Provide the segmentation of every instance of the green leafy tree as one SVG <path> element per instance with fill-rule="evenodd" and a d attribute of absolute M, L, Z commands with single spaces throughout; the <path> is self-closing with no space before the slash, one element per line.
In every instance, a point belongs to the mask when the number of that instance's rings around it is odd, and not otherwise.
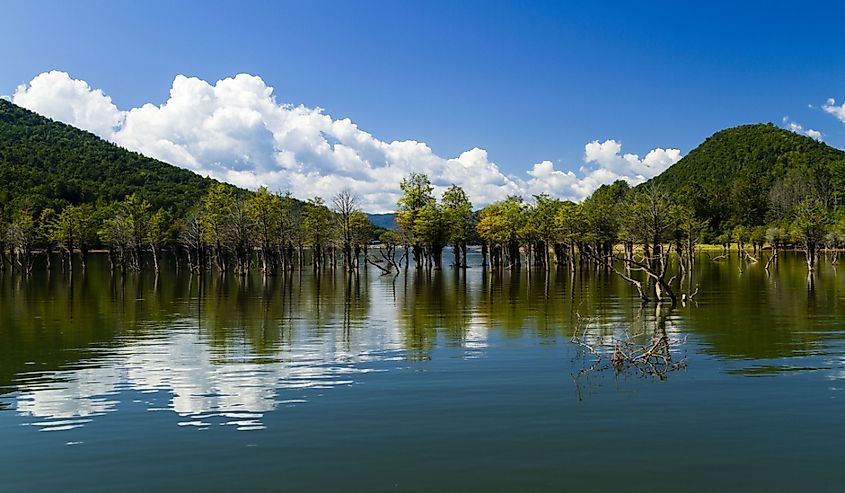
<path fill-rule="evenodd" d="M 807 266 L 810 271 L 814 271 L 816 263 L 818 250 L 818 246 L 824 239 L 829 222 L 828 213 L 821 201 L 816 198 L 809 198 L 802 202 L 796 210 L 795 218 L 792 224 L 792 235 L 797 244 L 801 244 L 805 252 Z"/>
<path fill-rule="evenodd" d="M 667 247 L 666 243 L 671 241 L 673 236 L 677 230 L 678 218 L 675 213 L 675 207 L 666 192 L 658 185 L 650 184 L 629 197 L 629 203 L 625 210 L 629 216 L 627 220 L 641 231 L 640 236 L 643 247 L 643 258 L 641 262 L 626 257 L 625 262 L 630 266 L 634 266 L 646 273 L 653 283 L 654 294 L 658 302 L 668 300 L 675 304 L 677 298 L 671 286 L 671 280 L 666 278 L 669 266 L 669 251 L 671 244 Z M 637 286 L 641 296 L 646 299 L 641 287 Z"/>
<path fill-rule="evenodd" d="M 558 231 L 558 236 L 562 243 L 563 247 L 555 252 L 558 254 L 558 262 L 565 260 L 571 270 L 575 270 L 576 243 L 584 236 L 589 224 L 585 213 L 582 206 L 567 200 L 561 204 L 555 217 L 555 224 Z"/>
<path fill-rule="evenodd" d="M 423 209 L 435 202 L 432 192 L 433 188 L 427 174 L 412 173 L 399 184 L 403 194 L 397 202 L 396 221 L 400 228 L 404 233 L 411 247 L 415 265 L 418 269 L 423 267 L 423 245 L 421 239 L 416 238 L 415 233 L 417 229 L 416 222 Z"/>
<path fill-rule="evenodd" d="M 153 259 L 154 269 L 157 274 L 160 272 L 161 256 L 162 249 L 167 245 L 172 245 L 175 240 L 176 232 L 173 217 L 171 213 L 164 209 L 158 209 L 150 218 L 147 238 Z"/>
<path fill-rule="evenodd" d="M 125 218 L 131 233 L 127 247 L 130 254 L 131 267 L 135 270 L 140 270 L 143 266 L 142 252 L 146 242 L 151 211 L 151 206 L 149 202 L 136 193 L 128 195 L 119 205 L 120 212 Z"/>
<path fill-rule="evenodd" d="M 491 257 L 491 264 L 495 267 L 501 267 L 506 264 L 512 267 L 519 267 L 521 263 L 520 245 L 524 235 L 526 218 L 524 204 L 521 197 L 513 196 L 503 201 L 497 202 L 486 207 L 480 212 L 476 229 L 480 238 L 488 243 Z"/>
<path fill-rule="evenodd" d="M 442 252 L 448 237 L 449 229 L 446 220 L 439 206 L 435 203 L 431 202 L 418 211 L 414 224 L 413 234 L 417 241 L 421 243 L 428 259 L 432 262 L 435 269 L 442 269 Z"/>
<path fill-rule="evenodd" d="M 294 262 L 294 251 L 298 250 L 299 265 L 302 266 L 303 257 L 302 252 L 303 245 L 305 241 L 305 235 L 303 226 L 305 205 L 291 196 L 290 191 L 280 196 L 280 207 L 278 219 L 279 227 L 279 245 L 283 266 L 287 269 L 292 269 Z"/>
<path fill-rule="evenodd" d="M 74 213 L 74 221 L 76 225 L 77 242 L 82 269 L 86 271 L 88 263 L 89 253 L 99 242 L 100 217 L 97 213 L 96 207 L 89 203 L 84 203 L 75 207 Z M 143 217 L 138 220 L 144 220 Z"/>
<path fill-rule="evenodd" d="M 204 243 L 211 245 L 214 264 L 220 272 L 226 272 L 228 268 L 226 243 L 230 236 L 230 217 L 236 201 L 235 189 L 229 185 L 223 184 L 214 184 L 209 188 L 208 192 L 202 200 L 202 209 L 201 216 L 203 223 Z"/>
<path fill-rule="evenodd" d="M 466 268 L 467 245 L 473 233 L 474 225 L 473 206 L 465 192 L 460 186 L 453 184 L 444 192 L 442 199 L 442 209 L 443 220 L 447 229 L 447 241 L 453 244 L 454 263 L 456 267 Z"/>
<path fill-rule="evenodd" d="M 72 270 L 72 255 L 76 247 L 78 224 L 78 217 L 75 206 L 69 205 L 57 215 L 51 214 L 45 220 L 45 224 L 48 228 L 48 235 L 52 243 L 56 244 L 66 253 L 68 264 Z"/>
<path fill-rule="evenodd" d="M 318 196 L 309 200 L 304 209 L 303 224 L 304 232 L 305 236 L 313 249 L 314 259 L 314 268 L 317 269 L 323 267 L 327 259 L 327 251 L 334 237 L 333 231 L 334 219 L 333 214 L 321 198 Z"/>
<path fill-rule="evenodd" d="M 552 198 L 546 194 L 541 194 L 534 197 L 535 201 L 534 205 L 527 212 L 526 224 L 536 242 L 535 251 L 539 260 L 538 264 L 548 270 L 551 264 L 549 256 L 550 249 L 557 241 L 559 234 L 559 230 L 556 221 L 556 217 L 559 211 L 562 206 L 562 202 L 558 199 Z"/>
<path fill-rule="evenodd" d="M 586 240 L 593 244 L 600 255 L 607 258 L 612 254 L 613 245 L 618 241 L 620 230 L 619 212 L 620 208 L 619 204 L 623 201 L 628 190 L 627 183 L 618 181 L 611 185 L 605 185 L 599 188 L 583 202 L 583 208 L 587 223 L 587 233 Z"/>
<path fill-rule="evenodd" d="M 281 223 L 279 219 L 282 207 L 282 201 L 278 195 L 270 193 L 266 187 L 261 187 L 247 198 L 247 213 L 259 246 L 263 274 L 274 274 L 278 267 L 276 262 L 278 241 L 281 231 Z"/>
<path fill-rule="evenodd" d="M 375 233 L 375 229 L 366 214 L 358 210 L 354 210 L 350 215 L 349 222 L 349 226 L 351 233 L 351 240 L 353 248 L 353 254 L 352 261 L 355 267 L 358 268 L 358 260 L 362 252 L 365 256 L 368 255 L 368 246 Z"/>

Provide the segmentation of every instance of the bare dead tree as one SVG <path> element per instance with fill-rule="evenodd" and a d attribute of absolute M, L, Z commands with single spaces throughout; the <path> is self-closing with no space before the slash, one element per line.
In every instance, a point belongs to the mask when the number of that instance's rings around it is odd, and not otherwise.
<path fill-rule="evenodd" d="M 348 189 L 343 189 L 334 196 L 332 200 L 333 210 L 337 214 L 342 246 L 342 250 L 344 266 L 347 271 L 352 271 L 354 267 L 352 255 L 353 248 L 354 232 L 352 217 L 354 212 L 359 211 L 359 200 L 357 196 Z"/>

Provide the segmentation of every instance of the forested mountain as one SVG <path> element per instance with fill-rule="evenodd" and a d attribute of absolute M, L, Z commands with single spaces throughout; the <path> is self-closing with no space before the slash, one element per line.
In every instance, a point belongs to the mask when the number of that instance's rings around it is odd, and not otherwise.
<path fill-rule="evenodd" d="M 121 201 L 132 192 L 148 201 L 154 209 L 165 208 L 181 215 L 198 202 L 214 181 L 189 171 L 124 149 L 105 141 L 90 133 L 43 117 L 0 98 L 0 206 L 9 214 L 12 210 L 25 206 L 38 210 L 49 207 L 58 210 L 69 204 Z"/>
<path fill-rule="evenodd" d="M 757 226 L 772 221 L 809 194 L 815 195 L 828 209 L 845 203 L 845 153 L 813 139 L 779 128 L 772 124 L 742 125 L 715 133 L 678 162 L 649 182 L 671 192 L 678 201 L 694 209 L 698 217 L 709 221 L 711 230 L 716 232 L 729 230 L 738 225 Z"/>
<path fill-rule="evenodd" d="M 785 228 L 793 221 L 797 207 L 808 199 L 818 202 L 819 208 L 838 213 L 845 204 L 845 152 L 771 124 L 754 124 L 727 129 L 716 133 L 666 171 L 635 190 L 657 185 L 686 215 L 704 223 L 703 239 L 720 242 L 737 235 L 737 231 L 774 225 Z M 0 100 L 0 222 L 14 220 L 16 212 L 25 211 L 34 218 L 44 210 L 60 213 L 69 205 L 89 204 L 100 210 L 133 194 L 132 200 L 144 201 L 150 210 L 164 209 L 176 219 L 185 219 L 192 208 L 203 204 L 214 181 L 189 171 L 121 148 L 80 129 L 45 118 L 4 100 Z M 602 188 L 585 201 L 583 209 L 586 214 L 604 199 L 620 202 L 626 194 L 615 190 L 616 185 Z M 395 228 L 394 214 L 369 215 L 375 226 Z M 324 200 L 314 199 L 313 205 L 322 211 L 334 206 Z M 305 204 L 288 196 L 283 199 L 303 210 Z M 253 195 L 233 188 L 232 192 L 245 197 Z"/>

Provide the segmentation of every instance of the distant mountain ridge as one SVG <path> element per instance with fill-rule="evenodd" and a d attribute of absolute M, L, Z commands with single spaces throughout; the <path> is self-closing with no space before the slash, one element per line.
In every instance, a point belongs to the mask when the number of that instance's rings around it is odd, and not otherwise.
<path fill-rule="evenodd" d="M 368 213 L 367 215 L 370 221 L 374 226 L 386 229 L 395 229 L 397 226 L 395 220 L 395 213 L 370 214 Z"/>

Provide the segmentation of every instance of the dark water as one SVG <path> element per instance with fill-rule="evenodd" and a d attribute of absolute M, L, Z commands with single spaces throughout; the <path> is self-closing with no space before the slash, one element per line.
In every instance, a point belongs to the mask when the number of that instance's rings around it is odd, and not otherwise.
<path fill-rule="evenodd" d="M 316 276 L 310 271 L 271 279 L 166 274 L 156 280 L 151 273 L 112 278 L 98 258 L 86 276 L 39 272 L 28 280 L 5 273 L 0 285 L 0 492 L 171 491 L 841 491 L 845 480 L 845 278 L 826 262 L 810 280 L 800 258 L 787 256 L 770 276 L 758 265 L 710 261 L 702 255 L 693 285 L 699 283 L 698 302 L 670 309 L 641 308 L 628 285 L 603 272 L 485 274 L 481 269 L 383 278 L 373 269 L 354 278 L 339 273 Z M 632 369 L 586 371 L 594 359 L 570 339 L 576 331 L 593 347 L 619 340 L 646 343 L 663 330 L 672 342 L 673 359 L 687 365 L 658 377 Z"/>

